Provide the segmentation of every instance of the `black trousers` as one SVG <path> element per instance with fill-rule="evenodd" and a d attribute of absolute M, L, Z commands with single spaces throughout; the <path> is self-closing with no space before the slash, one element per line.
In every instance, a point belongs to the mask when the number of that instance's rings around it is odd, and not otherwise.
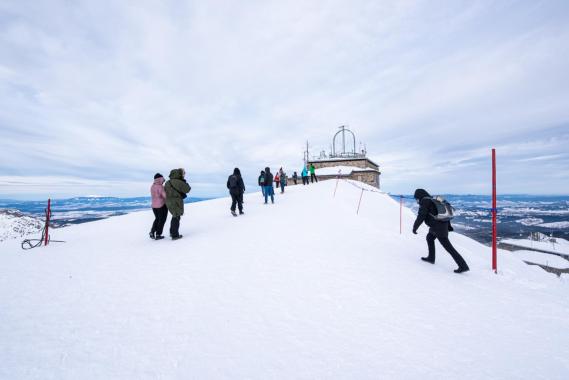
<path fill-rule="evenodd" d="M 459 267 L 460 268 L 468 268 L 468 266 L 463 258 L 453 246 L 447 236 L 437 236 L 433 233 L 429 232 L 426 237 L 429 252 L 428 259 L 434 262 L 435 260 L 435 240 L 438 239 L 440 243 L 451 256 Z"/>
<path fill-rule="evenodd" d="M 310 176 L 311 182 L 317 181 L 315 182 L 318 182 L 318 180 L 316 176 L 316 175 L 311 173 L 311 178 Z"/>
<path fill-rule="evenodd" d="M 304 176 L 302 177 L 303 185 L 305 185 L 309 184 L 309 180 L 307 176 Z"/>
<path fill-rule="evenodd" d="M 230 193 L 232 199 L 231 210 L 231 211 L 235 211 L 237 206 L 240 212 L 244 211 L 243 210 L 243 194 L 236 194 Z"/>
<path fill-rule="evenodd" d="M 172 215 L 170 226 L 170 236 L 173 237 L 178 237 L 179 235 L 180 216 L 175 217 L 173 216 Z"/>
<path fill-rule="evenodd" d="M 153 208 L 153 212 L 155 216 L 155 220 L 154 221 L 151 229 L 151 233 L 156 233 L 156 235 L 162 235 L 164 226 L 167 219 L 168 211 L 168 210 L 165 204 L 163 207 L 159 208 Z"/>

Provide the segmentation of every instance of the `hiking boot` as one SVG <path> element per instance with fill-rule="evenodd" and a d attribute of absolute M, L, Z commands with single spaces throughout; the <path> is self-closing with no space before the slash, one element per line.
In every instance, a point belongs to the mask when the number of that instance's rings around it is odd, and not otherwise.
<path fill-rule="evenodd" d="M 454 273 L 461 274 L 459 273 L 463 273 L 469 271 L 469 267 L 459 267 L 458 269 L 454 270 Z"/>
<path fill-rule="evenodd" d="M 235 217 L 237 216 L 236 212 L 233 210 L 231 210 L 231 214 Z"/>
<path fill-rule="evenodd" d="M 429 263 L 434 264 L 435 262 L 435 260 L 433 259 L 431 259 L 427 257 L 421 257 L 421 260 Z"/>
<path fill-rule="evenodd" d="M 164 239 L 164 236 L 160 235 L 157 235 L 155 238 L 155 240 L 159 240 Z"/>
<path fill-rule="evenodd" d="M 244 212 L 243 211 L 239 211 L 239 215 L 244 215 Z"/>
<path fill-rule="evenodd" d="M 178 235 L 176 236 L 172 236 L 172 240 L 178 240 L 182 238 L 184 236 L 182 235 Z"/>
<path fill-rule="evenodd" d="M 155 239 L 155 233 L 154 232 L 150 232 L 149 235 L 149 236 L 151 239 Z"/>

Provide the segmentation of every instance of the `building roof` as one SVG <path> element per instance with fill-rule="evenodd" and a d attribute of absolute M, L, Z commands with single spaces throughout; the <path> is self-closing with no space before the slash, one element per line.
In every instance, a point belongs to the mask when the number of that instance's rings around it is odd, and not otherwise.
<path fill-rule="evenodd" d="M 350 166 L 335 166 L 331 167 L 318 168 L 315 171 L 317 175 L 342 175 L 340 176 L 349 175 L 355 172 L 373 172 L 378 173 L 379 171 L 374 168 L 362 168 Z"/>
<path fill-rule="evenodd" d="M 353 158 L 346 157 L 342 157 L 340 158 L 336 158 L 316 159 L 308 160 L 308 163 L 325 162 L 333 162 L 352 161 L 356 161 L 363 160 L 368 161 L 374 165 L 378 166 L 379 168 L 379 165 L 370 159 L 366 157 L 351 157 Z"/>

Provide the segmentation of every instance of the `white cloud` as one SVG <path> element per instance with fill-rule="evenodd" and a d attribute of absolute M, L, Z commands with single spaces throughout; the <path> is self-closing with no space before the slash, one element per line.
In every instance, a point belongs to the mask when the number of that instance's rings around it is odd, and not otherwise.
<path fill-rule="evenodd" d="M 258 170 L 266 165 L 300 168 L 305 141 L 310 140 L 315 152 L 328 148 L 338 125 L 348 124 L 366 144 L 371 157 L 382 165 L 384 189 L 407 193 L 417 186 L 440 186 L 439 192 L 488 192 L 486 180 L 488 149 L 497 146 L 509 177 L 503 188 L 508 193 L 527 188 L 534 192 L 566 192 L 569 182 L 562 166 L 567 163 L 563 145 L 568 140 L 563 128 L 569 120 L 569 78 L 566 74 L 569 58 L 564 52 L 569 45 L 568 6 L 565 2 L 498 4 L 488 2 L 433 4 L 424 1 L 228 2 L 88 2 L 21 2 L 0 5 L 0 171 L 4 176 L 73 176 L 88 181 L 112 182 L 117 181 L 130 192 L 147 191 L 136 183 L 145 183 L 156 172 L 184 165 L 209 192 L 222 193 L 226 174 L 239 165 L 253 184 Z M 533 172 L 530 177 L 518 175 L 530 166 Z M 545 185 L 543 178 L 556 178 Z"/>

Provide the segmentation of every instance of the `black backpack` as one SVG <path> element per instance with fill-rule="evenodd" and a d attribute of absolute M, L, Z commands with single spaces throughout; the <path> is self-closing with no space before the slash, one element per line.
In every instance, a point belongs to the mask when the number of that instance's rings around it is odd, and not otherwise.
<path fill-rule="evenodd" d="M 427 198 L 433 202 L 436 207 L 437 211 L 436 215 L 430 214 L 434 219 L 438 221 L 445 222 L 449 221 L 454 218 L 454 209 L 448 201 L 441 196 L 436 196 L 432 197 Z"/>
<path fill-rule="evenodd" d="M 238 180 L 236 175 L 231 175 L 229 178 L 229 185 L 230 189 L 233 189 L 238 188 Z"/>

